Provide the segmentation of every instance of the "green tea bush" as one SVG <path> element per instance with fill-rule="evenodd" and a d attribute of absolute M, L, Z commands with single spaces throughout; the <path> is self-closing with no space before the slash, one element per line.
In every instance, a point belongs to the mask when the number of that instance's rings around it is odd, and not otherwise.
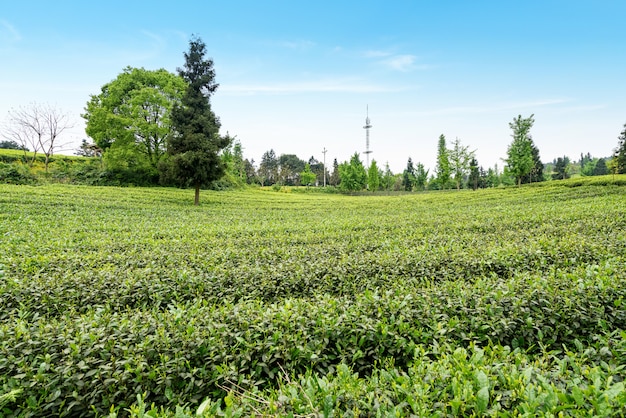
<path fill-rule="evenodd" d="M 45 184 L 37 187 L 0 185 L 0 262 L 4 267 L 0 279 L 0 396 L 11 393 L 14 398 L 0 410 L 7 416 L 190 415 L 200 409 L 209 416 L 290 415 L 490 415 L 511 416 L 540 414 L 619 415 L 624 401 L 623 381 L 626 274 L 626 189 L 617 185 L 568 187 L 564 182 L 548 182 L 540 187 L 382 196 L 352 196 L 262 191 L 204 193 L 200 207 L 192 207 L 188 190 L 93 187 Z"/>
<path fill-rule="evenodd" d="M 37 182 L 36 177 L 29 171 L 27 167 L 20 163 L 6 163 L 0 162 L 0 183 L 13 184 L 19 185 L 20 184 L 33 184 Z"/>

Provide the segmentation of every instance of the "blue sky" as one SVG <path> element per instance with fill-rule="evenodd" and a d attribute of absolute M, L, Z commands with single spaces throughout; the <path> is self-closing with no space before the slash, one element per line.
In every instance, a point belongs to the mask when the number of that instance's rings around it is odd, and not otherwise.
<path fill-rule="evenodd" d="M 511 132 L 508 125 L 517 115 L 535 115 L 535 125 L 531 132 L 544 163 L 564 154 L 576 160 L 582 152 L 605 157 L 612 153 L 626 119 L 626 32 L 623 28 L 626 1 L 506 1 L 241 1 L 167 2 L 113 1 L 89 3 L 69 1 L 25 1 L 4 1 L 0 9 L 0 123 L 5 121 L 8 110 L 34 102 L 53 104 L 72 116 L 76 126 L 63 138 L 71 154 L 85 136 L 81 113 L 89 97 L 128 66 L 175 71 L 181 64 L 192 33 L 201 37 L 215 66 L 219 88 L 212 98 L 213 108 L 222 121 L 222 129 L 241 140 L 245 156 L 259 162 L 263 153 L 273 147 L 277 154 L 290 153 L 322 160 L 325 147 L 327 163 L 346 160 L 355 152 L 365 151 L 365 118 L 368 105 L 371 122 L 371 156 L 381 166 L 388 162 L 395 173 L 405 168 L 408 156 L 430 168 L 435 167 L 437 138 L 443 133 L 450 143 L 457 138 L 474 150 L 481 166 L 503 165 Z"/>

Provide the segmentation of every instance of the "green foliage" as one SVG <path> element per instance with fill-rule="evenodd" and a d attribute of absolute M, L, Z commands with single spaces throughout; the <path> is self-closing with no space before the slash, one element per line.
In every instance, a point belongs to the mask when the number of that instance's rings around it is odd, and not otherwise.
<path fill-rule="evenodd" d="M 449 152 L 446 145 L 446 140 L 443 134 L 439 138 L 438 142 L 437 163 L 435 173 L 436 171 L 436 179 L 438 183 L 440 189 L 447 189 L 450 181 L 451 173 L 451 166 L 449 158 Z"/>
<path fill-rule="evenodd" d="M 468 180 L 469 185 L 473 190 L 477 190 L 479 186 L 479 183 L 481 179 L 480 170 L 476 158 L 472 157 L 469 163 L 469 170 L 470 172 Z"/>
<path fill-rule="evenodd" d="M 1 141 L 0 142 L 0 149 L 7 149 L 18 150 L 22 151 L 26 149 L 24 146 L 17 143 L 16 141 L 12 140 L 3 140 Z"/>
<path fill-rule="evenodd" d="M 279 166 L 277 157 L 273 149 L 271 149 L 263 154 L 261 162 L 259 167 L 258 174 L 261 180 L 261 184 L 267 186 L 274 184 L 278 181 L 278 170 Z"/>
<path fill-rule="evenodd" d="M 28 166 L 20 163 L 13 163 L 9 164 L 0 162 L 0 183 L 13 184 L 33 184 L 37 182 L 37 178 L 32 174 Z"/>
<path fill-rule="evenodd" d="M 171 114 L 172 107 L 181 100 L 185 87 L 183 79 L 163 69 L 152 71 L 143 69 L 127 67 L 116 79 L 104 85 L 100 94 L 91 96 L 86 108 L 86 113 L 82 115 L 86 122 L 86 132 L 94 140 L 98 148 L 105 151 L 106 162 L 111 165 L 112 170 L 129 170 L 120 166 L 124 164 L 120 159 L 120 155 L 127 157 L 131 160 L 128 164 L 131 168 L 136 165 L 151 166 L 155 172 L 162 157 L 165 153 L 166 140 L 172 135 Z M 106 154 L 115 150 L 117 155 L 113 157 Z M 141 166 L 136 171 L 145 171 Z"/>
<path fill-rule="evenodd" d="M 299 174 L 300 182 L 303 185 L 309 186 L 314 184 L 316 177 L 315 173 L 312 172 L 309 164 L 307 163 L 305 166 L 304 171 L 303 171 Z"/>
<path fill-rule="evenodd" d="M 278 159 L 278 166 L 279 170 L 278 174 L 279 180 L 281 184 L 291 186 L 296 185 L 299 181 L 299 173 L 304 171 L 306 163 L 294 154 L 281 154 Z"/>
<path fill-rule="evenodd" d="M 570 161 L 567 156 L 557 158 L 556 162 L 554 166 L 554 172 L 552 175 L 552 180 L 559 180 L 568 179 L 570 176 Z"/>
<path fill-rule="evenodd" d="M 228 135 L 222 137 L 219 133 L 220 123 L 210 106 L 210 96 L 219 86 L 214 82 L 215 76 L 212 60 L 205 58 L 206 46 L 199 38 L 193 38 L 189 44 L 189 52 L 185 53 L 185 63 L 184 68 L 178 70 L 180 75 L 188 85 L 180 104 L 175 103 L 171 116 L 174 133 L 168 140 L 168 152 L 170 156 L 166 165 L 162 166 L 162 170 L 166 172 L 182 186 L 191 186 L 195 188 L 195 195 L 194 204 L 199 205 L 199 188 L 210 186 L 212 182 L 222 177 L 225 171 L 225 165 L 219 155 L 220 151 L 229 145 L 233 139 Z"/>
<path fill-rule="evenodd" d="M 533 115 L 527 118 L 523 118 L 519 114 L 509 126 L 513 131 L 513 141 L 509 146 L 507 152 L 507 157 L 506 161 L 509 173 L 516 179 L 518 185 L 520 185 L 524 176 L 529 175 L 535 165 L 533 158 L 533 143 L 529 132 L 534 123 Z"/>
<path fill-rule="evenodd" d="M 393 415 L 405 416 L 542 415 L 608 416 L 623 413 L 626 352 L 626 242 L 623 238 L 626 175 L 554 181 L 521 188 L 411 194 L 395 196 L 276 193 L 260 191 L 206 192 L 202 209 L 187 206 L 185 191 L 160 188 L 131 189 L 58 185 L 26 186 L 0 185 L 0 237 L 0 396 L 11 392 L 13 397 L 0 411 L 5 416 L 72 416 L 93 413 L 102 416 L 204 416 Z"/>
<path fill-rule="evenodd" d="M 415 169 L 411 157 L 409 157 L 406 168 L 403 172 L 402 177 L 402 185 L 405 191 L 409 191 L 413 190 L 413 188 L 415 181 Z"/>
<path fill-rule="evenodd" d="M 350 162 L 345 162 L 339 165 L 340 184 L 341 190 L 352 191 L 359 191 L 364 189 L 367 184 L 367 175 L 363 164 L 360 160 L 358 153 L 356 153 L 351 157 Z"/>
<path fill-rule="evenodd" d="M 367 171 L 367 187 L 370 192 L 375 192 L 379 189 L 380 185 L 381 177 L 381 173 L 379 169 L 375 160 L 372 160 L 371 164 Z"/>
<path fill-rule="evenodd" d="M 609 170 L 607 166 L 606 161 L 604 158 L 599 158 L 595 164 L 593 170 L 592 175 L 597 176 L 601 176 L 609 174 Z"/>
<path fill-rule="evenodd" d="M 337 160 L 336 157 L 333 161 L 333 170 L 330 176 L 330 177 L 329 181 L 330 185 L 337 187 L 340 184 L 341 180 L 339 170 L 339 165 Z"/>
<path fill-rule="evenodd" d="M 475 151 L 469 151 L 469 146 L 462 146 L 459 138 L 456 138 L 453 144 L 453 149 L 448 150 L 450 170 L 451 170 L 457 190 L 459 190 L 470 167 L 470 161 L 474 158 Z"/>
<path fill-rule="evenodd" d="M 531 140 L 531 152 L 533 163 L 530 172 L 522 177 L 521 182 L 523 184 L 533 183 L 537 182 L 541 182 L 545 180 L 544 175 L 544 165 L 540 159 L 539 150 Z"/>
<path fill-rule="evenodd" d="M 626 173 L 626 124 L 624 124 L 624 130 L 620 134 L 618 138 L 618 145 L 614 152 L 612 161 L 615 173 Z"/>

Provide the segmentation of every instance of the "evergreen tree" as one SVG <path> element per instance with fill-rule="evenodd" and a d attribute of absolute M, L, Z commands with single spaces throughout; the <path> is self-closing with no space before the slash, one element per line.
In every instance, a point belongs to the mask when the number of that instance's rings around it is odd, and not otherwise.
<path fill-rule="evenodd" d="M 478 163 L 475 157 L 472 157 L 472 158 L 469 164 L 470 173 L 469 176 L 469 183 L 471 186 L 473 190 L 478 190 L 477 189 L 479 185 L 480 175 L 480 171 L 478 165 Z"/>
<path fill-rule="evenodd" d="M 416 166 L 415 173 L 415 187 L 419 190 L 425 190 L 428 180 L 428 174 L 429 170 L 426 170 L 423 164 L 419 162 L 418 162 Z"/>
<path fill-rule="evenodd" d="M 522 118 L 520 114 L 509 126 L 513 131 L 513 141 L 509 146 L 507 152 L 507 163 L 508 173 L 516 179 L 518 186 L 521 185 L 523 178 L 531 173 L 535 163 L 533 156 L 533 146 L 531 137 L 529 132 L 534 123 L 534 114 L 527 118 Z"/>
<path fill-rule="evenodd" d="M 449 159 L 448 150 L 446 147 L 446 141 L 445 137 L 442 133 L 439 138 L 438 145 L 437 163 L 436 170 L 436 178 L 440 189 L 446 189 L 450 181 L 451 171 L 450 163 Z"/>
<path fill-rule="evenodd" d="M 554 172 L 552 175 L 552 180 L 559 180 L 566 179 L 570 177 L 569 168 L 570 161 L 568 157 L 564 156 L 565 157 L 560 157 L 556 160 L 554 168 Z"/>
<path fill-rule="evenodd" d="M 174 105 L 171 116 L 174 133 L 170 138 L 168 145 L 168 151 L 172 172 L 181 185 L 189 185 L 195 188 L 195 195 L 194 204 L 199 205 L 200 188 L 208 186 L 214 181 L 222 177 L 225 170 L 224 164 L 218 153 L 230 144 L 231 139 L 228 135 L 224 136 L 219 135 L 220 122 L 212 110 L 210 103 L 210 96 L 214 93 L 218 86 L 215 82 L 215 73 L 212 59 L 205 58 L 206 46 L 200 38 L 194 37 L 189 43 L 189 51 L 184 54 L 185 60 L 184 67 L 177 70 L 179 74 L 187 84 L 186 90 L 180 103 Z"/>
<path fill-rule="evenodd" d="M 247 157 L 244 161 L 244 168 L 246 175 L 246 180 L 247 184 L 260 184 L 254 165 L 255 162 L 254 159 L 248 160 Z"/>
<path fill-rule="evenodd" d="M 413 163 L 411 157 L 408 158 L 407 166 L 403 173 L 402 181 L 402 185 L 405 191 L 412 191 L 415 181 L 415 172 Z"/>
<path fill-rule="evenodd" d="M 601 159 L 598 159 L 593 170 L 592 175 L 595 176 L 605 175 L 609 174 L 609 170 L 607 166 L 606 161 L 604 158 L 599 158 Z"/>
<path fill-rule="evenodd" d="M 335 187 L 339 185 L 341 181 L 339 170 L 339 165 L 337 159 L 335 158 L 333 162 L 333 170 L 330 176 L 329 183 L 330 185 L 335 186 Z"/>
<path fill-rule="evenodd" d="M 271 150 L 265 152 L 262 157 L 258 172 L 258 177 L 260 178 L 262 186 L 268 186 L 274 184 L 278 179 L 278 160 L 275 153 L 273 149 L 269 149 Z"/>
<path fill-rule="evenodd" d="M 487 171 L 485 181 L 485 187 L 496 187 L 500 185 L 500 177 L 498 172 L 497 165 L 493 168 L 489 168 Z"/>
<path fill-rule="evenodd" d="M 1 141 L 0 142 L 0 149 L 8 149 L 24 151 L 28 151 L 28 150 L 24 145 L 20 145 L 20 144 L 13 140 L 3 140 Z M 84 138 L 82 143 L 86 144 L 86 140 Z M 76 155 L 80 155 L 82 154 L 78 154 Z"/>
<path fill-rule="evenodd" d="M 383 174 L 381 178 L 381 187 L 382 189 L 387 191 L 392 190 L 393 187 L 395 182 L 395 177 L 393 173 L 390 169 L 388 162 L 385 164 L 385 168 Z"/>
<path fill-rule="evenodd" d="M 466 175 L 469 168 L 470 161 L 474 155 L 474 151 L 469 152 L 469 146 L 462 146 L 459 138 L 456 138 L 453 144 L 453 149 L 448 150 L 450 166 L 451 171 L 454 176 L 454 180 L 456 184 L 457 190 L 459 190 L 463 181 L 464 176 Z"/>
<path fill-rule="evenodd" d="M 531 153 L 533 164 L 530 173 L 522 178 L 522 182 L 523 184 L 536 182 L 540 182 L 544 181 L 544 165 L 541 160 L 539 155 L 539 151 L 532 140 L 530 138 Z"/>
<path fill-rule="evenodd" d="M 618 145 L 614 152 L 613 159 L 613 165 L 617 174 L 621 174 L 626 173 L 626 124 L 624 124 L 624 130 L 620 134 L 618 138 Z"/>
<path fill-rule="evenodd" d="M 369 191 L 374 192 L 378 190 L 380 183 L 379 169 L 378 169 L 376 161 L 373 159 L 367 172 L 367 176 L 368 178 L 367 183 Z"/>

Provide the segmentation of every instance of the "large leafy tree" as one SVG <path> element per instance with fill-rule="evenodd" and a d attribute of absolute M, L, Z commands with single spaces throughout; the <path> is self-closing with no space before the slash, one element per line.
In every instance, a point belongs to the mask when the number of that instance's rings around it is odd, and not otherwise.
<path fill-rule="evenodd" d="M 614 152 L 613 157 L 613 165 L 617 173 L 626 173 L 626 124 L 624 124 L 624 130 L 620 134 L 618 138 L 618 145 Z"/>
<path fill-rule="evenodd" d="M 116 79 L 104 85 L 99 95 L 92 95 L 82 116 L 86 121 L 86 132 L 94 141 L 97 146 L 105 152 L 105 160 L 110 164 L 127 166 L 130 160 L 137 161 L 137 164 L 150 166 L 155 173 L 166 151 L 166 144 L 172 133 L 171 113 L 173 106 L 182 99 L 186 86 L 185 82 L 182 78 L 163 69 L 153 71 L 140 68 L 126 67 Z"/>
<path fill-rule="evenodd" d="M 364 189 L 367 183 L 367 176 L 366 171 L 359 157 L 358 153 L 355 153 L 351 158 L 349 162 L 345 162 L 339 165 L 340 187 L 345 190 L 352 191 L 358 191 Z"/>
<path fill-rule="evenodd" d="M 438 144 L 437 163 L 435 171 L 436 175 L 437 183 L 439 183 L 439 188 L 443 189 L 447 188 L 450 181 L 451 173 L 451 167 L 449 157 L 449 152 L 446 145 L 446 139 L 443 134 L 439 136 Z"/>
<path fill-rule="evenodd" d="M 306 162 L 302 160 L 294 154 L 281 154 L 278 159 L 279 169 L 280 167 L 279 175 L 280 181 L 285 185 L 296 185 L 299 179 L 299 173 L 303 171 L 305 166 Z"/>
<path fill-rule="evenodd" d="M 178 73 L 188 84 L 180 104 L 176 103 L 172 110 L 172 124 L 175 132 L 168 140 L 168 153 L 170 157 L 168 165 L 174 178 L 182 185 L 195 187 L 195 195 L 194 204 L 199 205 L 200 188 L 208 186 L 214 181 L 222 177 L 225 171 L 225 165 L 219 154 L 221 150 L 228 146 L 233 139 L 228 135 L 224 136 L 219 135 L 220 121 L 211 108 L 210 97 L 219 86 L 215 81 L 215 72 L 213 68 L 213 59 L 205 58 L 206 46 L 200 38 L 194 37 L 189 44 L 189 51 L 184 53 L 185 61 L 184 67 L 178 69 Z"/>
<path fill-rule="evenodd" d="M 509 125 L 513 132 L 512 136 L 513 140 L 509 146 L 507 152 L 507 158 L 506 160 L 508 171 L 516 180 L 519 187 L 522 182 L 523 177 L 530 174 L 535 164 L 533 157 L 533 143 L 530 134 L 530 130 L 534 123 L 534 114 L 527 118 L 522 118 L 520 114 Z"/>

